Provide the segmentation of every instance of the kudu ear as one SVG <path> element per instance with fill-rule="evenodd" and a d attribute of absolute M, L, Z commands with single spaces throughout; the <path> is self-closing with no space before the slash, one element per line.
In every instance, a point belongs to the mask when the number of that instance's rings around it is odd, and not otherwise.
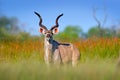
<path fill-rule="evenodd" d="M 52 33 L 55 34 L 56 34 L 60 31 L 59 30 L 57 26 L 56 28 L 52 29 Z"/>
<path fill-rule="evenodd" d="M 40 26 L 39 31 L 40 33 L 45 34 L 45 29 L 41 27 Z"/>

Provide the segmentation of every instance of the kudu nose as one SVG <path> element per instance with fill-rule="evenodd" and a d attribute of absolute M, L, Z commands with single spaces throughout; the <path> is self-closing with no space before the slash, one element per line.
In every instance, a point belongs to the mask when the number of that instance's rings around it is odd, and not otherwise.
<path fill-rule="evenodd" d="M 46 37 L 51 37 L 51 35 L 49 34 L 47 34 Z"/>

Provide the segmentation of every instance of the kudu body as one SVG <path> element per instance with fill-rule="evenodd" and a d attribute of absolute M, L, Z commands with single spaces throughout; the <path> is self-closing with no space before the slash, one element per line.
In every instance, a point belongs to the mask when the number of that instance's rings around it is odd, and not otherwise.
<path fill-rule="evenodd" d="M 65 64 L 70 62 L 74 66 L 77 64 L 79 59 L 80 59 L 80 55 L 79 51 L 74 45 L 70 44 L 60 43 L 54 40 L 53 39 L 53 34 L 54 34 L 58 33 L 58 29 L 59 23 L 58 25 L 58 20 L 62 15 L 63 17 L 63 14 L 59 15 L 56 19 L 56 25 L 54 26 L 49 30 L 42 24 L 42 19 L 40 15 L 36 12 L 35 13 L 40 19 L 39 25 L 40 27 L 40 33 L 44 34 L 45 38 L 44 43 L 44 53 L 45 51 L 44 55 L 45 63 L 50 64 L 50 63 L 59 64 Z"/>

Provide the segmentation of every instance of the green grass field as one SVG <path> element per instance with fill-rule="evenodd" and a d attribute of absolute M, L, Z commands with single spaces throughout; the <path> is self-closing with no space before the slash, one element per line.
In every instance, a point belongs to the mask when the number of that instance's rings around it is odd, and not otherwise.
<path fill-rule="evenodd" d="M 81 59 L 77 67 L 72 67 L 69 65 L 60 65 L 62 66 L 51 65 L 49 66 L 45 65 L 43 57 L 44 53 L 43 48 L 43 41 L 40 40 L 32 41 L 31 40 L 22 42 L 18 41 L 1 41 L 0 44 L 0 80 L 120 80 L 120 71 L 119 66 L 117 66 L 118 59 L 119 57 L 120 43 L 120 39 L 116 38 L 108 39 L 100 38 L 102 39 L 94 39 L 80 40 L 72 43 L 77 46 L 81 53 Z"/>

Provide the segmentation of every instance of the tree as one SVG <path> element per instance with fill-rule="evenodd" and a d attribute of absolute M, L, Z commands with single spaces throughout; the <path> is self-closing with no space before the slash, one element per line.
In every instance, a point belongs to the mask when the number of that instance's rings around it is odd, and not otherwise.
<path fill-rule="evenodd" d="M 99 17 L 96 16 L 96 13 L 98 9 L 97 8 L 93 8 L 93 17 L 96 22 L 97 22 L 97 26 L 99 31 L 99 33 L 98 37 L 103 37 L 104 34 L 102 29 L 107 21 L 108 14 L 106 12 L 106 7 L 104 5 L 103 12 L 104 14 L 103 21 L 99 21 L 101 20 L 97 18 Z"/>
<path fill-rule="evenodd" d="M 89 29 L 88 32 L 87 36 L 90 37 L 96 36 L 95 37 L 99 36 L 100 32 L 99 28 L 97 27 L 93 27 Z"/>
<path fill-rule="evenodd" d="M 62 40 L 69 40 L 70 41 L 77 40 L 80 36 L 82 32 L 82 28 L 81 30 L 80 27 L 76 26 L 68 26 L 63 30 L 65 31 L 61 32 L 57 35 L 55 37 Z"/>
<path fill-rule="evenodd" d="M 18 34 L 20 31 L 18 24 L 18 19 L 13 17 L 14 18 L 8 18 L 5 16 L 1 16 L 0 19 L 0 38 L 4 38 L 8 37 L 12 35 Z"/>
<path fill-rule="evenodd" d="M 100 31 L 98 27 L 93 27 L 89 29 L 87 35 L 89 37 L 99 37 L 100 35 Z M 103 37 L 111 37 L 115 36 L 115 34 L 113 30 L 108 28 L 101 28 L 101 29 L 104 34 L 104 35 L 101 36 Z"/>

